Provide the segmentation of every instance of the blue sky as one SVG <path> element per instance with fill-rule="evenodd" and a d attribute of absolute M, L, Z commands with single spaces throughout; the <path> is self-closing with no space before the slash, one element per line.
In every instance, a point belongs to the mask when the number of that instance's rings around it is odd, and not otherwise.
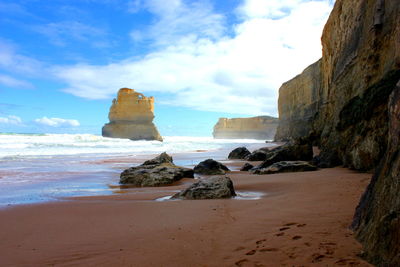
<path fill-rule="evenodd" d="M 279 85 L 295 76 L 321 56 L 320 35 L 333 5 L 333 0 L 204 0 L 199 1 L 175 0 L 56 0 L 49 1 L 29 0 L 0 0 L 0 132 L 41 133 L 88 133 L 101 134 L 101 126 L 108 121 L 107 116 L 111 102 L 120 87 L 129 87 L 155 98 L 155 122 L 162 135 L 180 135 L 203 136 L 211 135 L 212 129 L 219 117 L 245 117 L 259 115 L 277 116 L 277 101 Z"/>

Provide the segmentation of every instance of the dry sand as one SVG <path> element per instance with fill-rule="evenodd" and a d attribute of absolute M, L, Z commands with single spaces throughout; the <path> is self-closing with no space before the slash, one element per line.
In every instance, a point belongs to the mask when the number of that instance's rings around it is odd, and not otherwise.
<path fill-rule="evenodd" d="M 251 175 L 241 172 L 229 173 L 238 192 L 249 191 L 263 192 L 265 196 L 257 200 L 242 200 L 234 199 L 155 202 L 155 198 L 171 195 L 175 191 L 187 186 L 193 180 L 187 179 L 172 187 L 131 189 L 127 193 L 101 197 L 81 197 L 66 201 L 14 207 L 0 211 L 0 266 L 209 266 L 370 266 L 356 256 L 361 249 L 348 227 L 351 222 L 355 207 L 372 174 L 364 174 L 341 168 L 334 168 L 310 172 L 267 175 Z"/>

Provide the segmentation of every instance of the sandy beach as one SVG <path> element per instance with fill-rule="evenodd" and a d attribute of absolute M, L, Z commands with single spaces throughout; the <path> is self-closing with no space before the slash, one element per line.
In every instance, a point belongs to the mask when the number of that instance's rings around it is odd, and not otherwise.
<path fill-rule="evenodd" d="M 158 198 L 168 196 L 192 183 L 193 179 L 185 179 L 173 186 L 156 188 L 137 188 L 120 191 L 125 193 L 103 196 L 77 197 L 61 201 L 30 205 L 22 205 L 0 210 L 0 266 L 7 266 L 341 266 L 371 266 L 356 256 L 362 250 L 348 228 L 360 197 L 371 177 L 369 173 L 359 173 L 343 168 L 332 168 L 311 172 L 256 175 L 236 171 L 229 174 L 238 193 L 255 192 L 262 194 L 261 198 L 255 199 L 153 201 Z M 236 166 L 240 163 L 229 163 Z"/>

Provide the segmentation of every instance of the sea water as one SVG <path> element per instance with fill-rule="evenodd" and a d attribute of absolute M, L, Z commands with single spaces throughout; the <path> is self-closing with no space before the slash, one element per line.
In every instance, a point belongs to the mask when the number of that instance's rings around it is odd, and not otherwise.
<path fill-rule="evenodd" d="M 0 135 L 0 206 L 31 203 L 46 201 L 72 196 L 102 195 L 115 193 L 121 171 L 129 167 L 141 164 L 145 159 L 149 159 L 165 151 L 173 156 L 175 164 L 188 167 L 192 167 L 204 159 L 211 158 L 218 160 L 226 160 L 229 151 L 240 146 L 247 146 L 250 150 L 269 145 L 262 140 L 232 139 L 214 139 L 210 137 L 164 137 L 164 142 L 154 141 L 132 141 L 127 139 L 107 138 L 101 136 L 89 134 L 11 134 L 5 133 Z"/>

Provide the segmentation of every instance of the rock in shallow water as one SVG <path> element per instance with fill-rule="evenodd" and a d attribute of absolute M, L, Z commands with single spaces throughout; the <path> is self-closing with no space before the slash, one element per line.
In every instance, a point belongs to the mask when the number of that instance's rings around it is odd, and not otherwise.
<path fill-rule="evenodd" d="M 168 154 L 164 152 L 155 158 L 145 162 L 141 165 L 136 167 L 132 167 L 123 171 L 120 176 L 120 184 L 129 184 L 134 186 L 145 187 L 163 186 L 168 185 L 183 178 L 193 178 L 193 170 L 188 168 L 179 167 L 174 164 L 172 158 Z"/>
<path fill-rule="evenodd" d="M 254 174 L 269 174 L 285 172 L 298 172 L 309 171 L 313 171 L 317 170 L 317 167 L 305 161 L 281 161 L 273 164 L 268 167 L 265 168 L 255 169 L 251 171 Z"/>
<path fill-rule="evenodd" d="M 235 190 L 234 189 L 233 184 L 230 178 L 225 176 L 210 176 L 212 177 L 202 179 L 196 182 L 186 189 L 174 195 L 171 199 L 209 199 L 230 198 L 236 196 Z"/>
<path fill-rule="evenodd" d="M 194 172 L 194 173 L 208 175 L 221 175 L 226 173 L 226 171 L 230 171 L 226 166 L 212 159 L 208 159 L 206 160 L 201 162 L 193 168 Z"/>

